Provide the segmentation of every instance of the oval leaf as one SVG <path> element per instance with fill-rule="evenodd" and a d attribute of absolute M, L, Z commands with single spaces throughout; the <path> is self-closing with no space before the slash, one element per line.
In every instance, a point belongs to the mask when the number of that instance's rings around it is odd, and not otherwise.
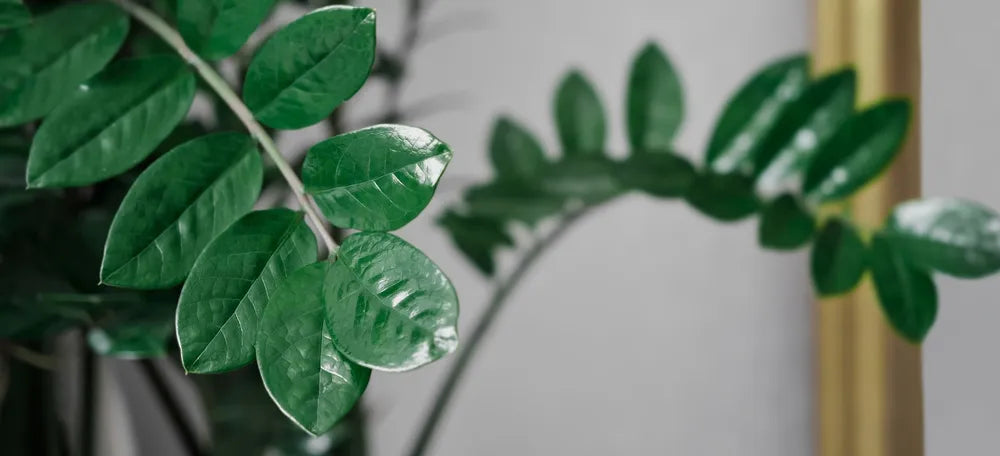
<path fill-rule="evenodd" d="M 327 319 L 335 346 L 347 358 L 361 365 L 385 371 L 404 371 L 413 369 L 438 359 L 454 350 L 457 345 L 458 298 L 452 285 L 438 267 L 419 250 L 397 237 L 387 233 L 371 232 L 351 235 L 344 242 L 326 280 L 326 305 Z"/>
<path fill-rule="evenodd" d="M 555 101 L 555 119 L 564 154 L 578 156 L 600 156 L 604 154 L 604 150 L 606 135 L 606 121 L 603 107 L 596 91 L 580 72 L 574 71 L 566 76 L 558 88 Z"/>
<path fill-rule="evenodd" d="M 854 288 L 860 280 L 867 266 L 866 251 L 864 243 L 853 226 L 846 222 L 838 219 L 829 219 L 818 234 L 814 243 L 810 258 L 812 279 L 817 292 L 821 295 L 833 295 L 846 292 Z"/>
<path fill-rule="evenodd" d="M 29 23 L 31 19 L 30 13 L 24 6 L 21 0 L 0 0 L 0 30 L 19 27 Z"/>
<path fill-rule="evenodd" d="M 317 260 L 316 241 L 301 214 L 284 208 L 249 213 L 231 226 L 210 243 L 195 263 L 181 293 L 177 309 L 177 334 L 182 362 L 186 371 L 198 373 L 220 372 L 237 368 L 253 360 L 259 319 L 270 298 L 289 273 Z"/>
<path fill-rule="evenodd" d="M 258 26 L 267 16 L 276 0 L 177 0 L 177 19 L 179 31 L 188 45 L 206 59 L 220 59 L 231 55 L 238 51 Z"/>
<path fill-rule="evenodd" d="M 821 148 L 809 165 L 803 186 L 803 191 L 809 200 L 818 204 L 847 197 L 876 177 L 889 166 L 899 151 L 906 134 L 910 116 L 910 103 L 905 100 L 889 100 L 881 103 L 855 115 L 841 126 L 833 136 Z"/>
<path fill-rule="evenodd" d="M 332 264 L 323 262 L 303 267 L 289 275 L 277 290 L 262 314 L 257 343 L 257 360 L 265 388 L 279 408 L 298 425 L 313 435 L 319 435 L 329 430 L 354 407 L 369 382 L 370 371 L 347 360 L 334 348 L 324 317 L 324 301 L 327 288 L 335 286 L 336 282 L 331 280 Z"/>
<path fill-rule="evenodd" d="M 194 98 L 195 78 L 178 57 L 156 56 L 116 62 L 80 89 L 79 95 L 58 107 L 46 118 L 34 139 L 28 164 L 27 179 L 29 187 L 58 187 L 86 185 L 117 175 L 132 167 L 148 156 L 185 116 Z"/>
<path fill-rule="evenodd" d="M 920 343 L 926 336 L 935 320 L 938 306 L 936 286 L 928 273 L 909 264 L 887 239 L 878 233 L 872 239 L 871 256 L 871 270 L 880 304 L 886 317 L 899 334 L 911 342 Z"/>
<path fill-rule="evenodd" d="M 696 176 L 691 184 L 685 197 L 687 202 L 693 207 L 708 216 L 720 221 L 736 221 L 755 213 L 761 204 L 754 193 L 752 178 L 737 174 L 718 175 L 709 171 Z"/>
<path fill-rule="evenodd" d="M 897 246 L 901 254 L 911 263 L 957 277 L 976 278 L 992 274 L 1000 270 L 1000 216 L 994 211 L 976 202 L 949 198 L 929 198 L 902 203 L 893 210 L 885 230 L 887 237 Z"/>
<path fill-rule="evenodd" d="M 468 216 L 459 214 L 453 211 L 448 211 L 438 221 L 439 225 L 449 232 L 456 245 L 477 268 L 486 276 L 492 276 L 495 271 L 494 253 L 496 249 L 505 246 L 511 247 L 515 244 L 513 239 L 506 229 L 503 222 L 496 219 L 474 215 Z"/>
<path fill-rule="evenodd" d="M 696 177 L 696 172 L 692 164 L 685 158 L 669 152 L 659 152 L 650 154 L 634 154 L 617 168 L 619 178 L 623 184 L 630 188 L 636 189 L 655 196 L 664 197 L 676 197 L 683 196 L 688 190 Z"/>
<path fill-rule="evenodd" d="M 302 176 L 306 191 L 313 195 L 319 207 L 328 220 L 338 227 L 362 230 L 384 231 L 397 229 L 414 219 L 428 204 L 443 173 L 452 156 L 449 147 L 426 131 L 418 128 L 394 125 L 380 125 L 333 137 L 315 145 L 308 151 L 303 167 Z"/>
<path fill-rule="evenodd" d="M 707 151 L 705 164 L 720 175 L 735 172 L 746 174 L 752 173 L 753 162 L 751 152 L 762 140 L 775 124 L 784 108 L 799 97 L 809 83 L 809 62 L 807 57 L 801 55 L 782 59 L 770 64 L 747 81 L 728 102 L 716 124 Z"/>
<path fill-rule="evenodd" d="M 585 156 L 569 156 L 547 167 L 540 177 L 539 188 L 545 194 L 564 199 L 576 199 L 586 204 L 597 204 L 621 195 L 625 192 L 626 188 L 619 178 L 618 171 L 619 164 L 602 156 L 597 157 Z"/>
<path fill-rule="evenodd" d="M 373 9 L 338 6 L 330 6 L 313 11 L 290 24 L 270 37 L 259 49 L 248 68 L 243 90 L 244 101 L 261 122 L 274 128 L 285 129 L 303 128 L 323 120 L 339 105 L 360 89 L 370 72 L 375 57 L 375 13 Z"/>
<path fill-rule="evenodd" d="M 80 83 L 95 74 L 111 60 L 125 39 L 129 26 L 128 18 L 119 8 L 107 3 L 80 2 L 68 4 L 36 18 L 30 25 L 14 30 L 0 38 L 0 127 L 16 125 L 40 118 L 56 106 L 70 97 Z"/>
<path fill-rule="evenodd" d="M 542 146 L 536 138 L 526 129 L 511 119 L 501 116 L 494 125 L 490 141 L 490 157 L 498 178 L 508 180 L 529 180 L 537 176 L 547 163 Z"/>
<path fill-rule="evenodd" d="M 633 64 L 629 80 L 627 99 L 628 132 L 630 144 L 633 151 L 649 151 L 670 150 L 674 137 L 682 122 L 684 113 L 684 100 L 679 78 L 665 53 L 653 43 L 649 43 L 640 51 Z"/>
<path fill-rule="evenodd" d="M 113 220 L 105 248 L 101 272 L 101 281 L 108 285 L 146 289 L 170 287 L 183 281 L 199 254 L 213 238 L 251 209 L 259 194 L 262 178 L 261 162 L 254 141 L 246 135 L 234 133 L 218 133 L 193 140 L 177 147 L 155 162 L 141 174 L 125 197 Z"/>
<path fill-rule="evenodd" d="M 465 202 L 470 214 L 500 220 L 519 221 L 532 226 L 541 220 L 559 213 L 564 208 L 566 198 L 544 192 L 540 188 L 520 182 L 498 181 L 469 188 L 464 195 Z"/>
<path fill-rule="evenodd" d="M 785 194 L 766 205 L 762 211 L 758 234 L 758 240 L 762 246 L 780 250 L 789 250 L 799 248 L 811 239 L 815 230 L 815 219 L 793 195 Z"/>

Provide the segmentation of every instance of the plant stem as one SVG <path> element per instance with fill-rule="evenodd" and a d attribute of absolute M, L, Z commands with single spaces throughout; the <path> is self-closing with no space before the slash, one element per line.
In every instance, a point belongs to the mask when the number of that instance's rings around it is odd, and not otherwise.
<path fill-rule="evenodd" d="M 486 309 L 480 317 L 467 340 L 460 347 L 457 357 L 447 373 L 444 381 L 436 395 L 431 409 L 423 423 L 416 442 L 408 454 L 412 456 L 421 456 L 426 452 L 444 412 L 456 390 L 456 386 L 461 379 L 477 349 L 492 326 L 504 304 L 528 271 L 542 254 L 567 232 L 568 228 L 589 209 L 585 207 L 569 213 L 561 219 L 555 228 L 531 247 L 520 260 L 507 278 L 498 282 Z"/>
<path fill-rule="evenodd" d="M 314 231 L 323 242 L 331 256 L 336 253 L 337 244 L 325 229 L 322 219 L 305 193 L 303 184 L 294 171 L 278 150 L 273 140 L 256 120 L 251 112 L 221 76 L 186 45 L 180 34 L 153 12 L 129 0 L 111 0 L 155 33 L 177 52 L 186 61 L 195 68 L 199 74 L 227 105 L 246 127 L 249 132 L 258 142 L 277 167 L 288 184 L 313 226 Z"/>

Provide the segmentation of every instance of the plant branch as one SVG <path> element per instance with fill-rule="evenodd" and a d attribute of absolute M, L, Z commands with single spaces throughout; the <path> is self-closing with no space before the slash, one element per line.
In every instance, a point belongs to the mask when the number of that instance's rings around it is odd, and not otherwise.
<path fill-rule="evenodd" d="M 444 412 L 455 392 L 457 386 L 476 351 L 491 328 L 507 299 L 539 257 L 567 232 L 569 228 L 590 209 L 586 206 L 569 213 L 560 220 L 556 227 L 532 246 L 519 261 L 511 273 L 504 279 L 497 283 L 486 309 L 479 318 L 467 341 L 460 347 L 457 357 L 447 373 L 444 381 L 435 397 L 432 408 L 423 422 L 416 442 L 408 454 L 412 456 L 421 456 L 425 454 Z"/>
<path fill-rule="evenodd" d="M 227 105 L 246 127 L 249 132 L 258 142 L 277 167 L 288 184 L 313 226 L 313 230 L 324 243 L 330 255 L 336 254 L 337 244 L 324 227 L 323 220 L 318 214 L 309 198 L 305 193 L 303 184 L 294 171 L 278 150 L 273 140 L 234 91 L 216 71 L 187 46 L 179 33 L 153 12 L 129 0 L 111 0 L 155 33 L 177 52 L 186 61 L 193 66 L 203 79 Z"/>

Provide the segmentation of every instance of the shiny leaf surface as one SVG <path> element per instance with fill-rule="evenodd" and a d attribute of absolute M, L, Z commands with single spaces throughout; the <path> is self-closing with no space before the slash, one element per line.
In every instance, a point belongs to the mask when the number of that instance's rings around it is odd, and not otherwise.
<path fill-rule="evenodd" d="M 487 217 L 462 215 L 452 211 L 448 211 L 439 219 L 438 223 L 449 232 L 453 241 L 462 253 L 486 276 L 493 276 L 496 268 L 494 254 L 497 249 L 506 246 L 510 247 L 514 246 L 514 240 L 507 231 L 502 221 Z"/>
<path fill-rule="evenodd" d="M 684 100 L 679 78 L 665 53 L 655 44 L 649 43 L 640 52 L 633 63 L 629 80 L 627 99 L 628 137 L 633 151 L 649 151 L 670 150 L 674 137 L 682 122 L 684 113 Z"/>
<path fill-rule="evenodd" d="M 748 174 L 753 172 L 753 158 L 751 154 L 777 122 L 784 108 L 797 99 L 809 84 L 809 62 L 806 56 L 793 56 L 772 63 L 749 79 L 728 102 L 716 124 L 706 153 L 706 165 L 716 173 L 725 174 L 736 172 Z"/>
<path fill-rule="evenodd" d="M 501 116 L 494 125 L 490 140 L 490 158 L 498 178 L 508 180 L 528 180 L 536 177 L 547 164 L 543 149 L 539 141 L 526 129 L 511 119 Z"/>
<path fill-rule="evenodd" d="M 1000 216 L 995 211 L 976 202 L 949 198 L 929 198 L 902 203 L 893 210 L 884 233 L 898 248 L 901 255 L 911 263 L 957 277 L 976 278 L 992 274 L 1000 270 Z"/>
<path fill-rule="evenodd" d="M 423 129 L 394 125 L 381 125 L 337 136 L 316 144 L 308 152 L 303 167 L 302 176 L 306 191 L 313 195 L 317 204 L 328 220 L 338 227 L 380 231 L 394 230 L 403 226 L 415 218 L 428 204 L 443 173 L 452 156 L 448 146 Z"/>
<path fill-rule="evenodd" d="M 535 185 L 519 181 L 499 181 L 469 188 L 465 194 L 465 202 L 470 214 L 500 220 L 508 220 L 519 221 L 532 226 L 541 220 L 554 215 L 562 211 L 565 205 L 566 198 L 561 196 L 546 193 Z"/>
<path fill-rule="evenodd" d="M 867 266 L 867 254 L 865 245 L 854 227 L 845 221 L 838 219 L 830 219 L 824 225 L 816 237 L 811 254 L 811 270 L 814 287 L 820 295 L 834 295 L 846 292 L 854 288 L 860 280 Z"/>
<path fill-rule="evenodd" d="M 798 248 L 807 243 L 813 236 L 815 229 L 815 221 L 813 217 L 803 206 L 795 196 L 789 194 L 785 194 L 765 205 L 762 211 L 758 233 L 758 239 L 761 245 L 765 247 L 782 250 L 789 250 Z"/>
<path fill-rule="evenodd" d="M 889 100 L 881 103 L 856 114 L 841 126 L 833 136 L 820 149 L 809 165 L 803 186 L 803 191 L 809 200 L 818 203 L 846 198 L 872 180 L 890 165 L 897 154 L 905 137 L 910 116 L 910 102 L 903 100 Z"/>
<path fill-rule="evenodd" d="M 303 429 L 314 435 L 322 434 L 334 426 L 338 420 L 347 414 L 360 397 L 368 383 L 370 371 L 347 360 L 334 348 L 324 316 L 324 303 L 328 288 L 336 286 L 331 263 L 321 262 L 303 267 L 289 275 L 273 296 L 262 315 L 257 343 L 257 360 L 264 385 L 278 407 Z"/>
<path fill-rule="evenodd" d="M 77 90 L 79 84 L 101 70 L 114 55 L 123 42 L 129 27 L 129 20 L 116 6 L 101 2 L 74 2 L 35 18 L 31 24 L 0 36 L 0 127 L 20 124 L 42 117 Z"/>
<path fill-rule="evenodd" d="M 157 56 L 115 62 L 80 89 L 72 101 L 60 105 L 46 118 L 33 141 L 26 179 L 30 187 L 57 187 L 86 185 L 117 175 L 132 167 L 148 156 L 185 116 L 194 98 L 195 86 L 194 76 L 178 57 Z"/>
<path fill-rule="evenodd" d="M 237 368 L 253 360 L 259 319 L 269 300 L 290 273 L 317 260 L 316 240 L 305 222 L 302 214 L 286 209 L 273 209 L 249 213 L 229 227 L 207 246 L 195 263 L 181 293 L 177 311 L 178 342 L 185 371 L 199 373 L 220 372 Z"/>
<path fill-rule="evenodd" d="M 752 179 L 746 176 L 735 174 L 720 175 L 710 172 L 705 172 L 697 175 L 691 184 L 685 197 L 690 205 L 704 214 L 717 220 L 724 221 L 736 221 L 753 214 L 758 210 L 760 203 L 754 192 Z"/>
<path fill-rule="evenodd" d="M 214 60 L 230 56 L 239 50 L 253 32 L 266 17 L 276 0 L 177 0 L 177 16 L 178 28 L 188 46 L 205 58 Z"/>
<path fill-rule="evenodd" d="M 170 151 L 142 173 L 127 194 L 113 220 L 105 249 L 101 273 L 101 282 L 115 286 L 146 289 L 165 288 L 180 283 L 187 275 L 194 262 L 206 245 L 233 222 L 250 211 L 259 194 L 262 178 L 261 161 L 254 142 L 250 137 L 235 133 L 217 133 L 190 141 Z"/>
<path fill-rule="evenodd" d="M 569 156 L 550 166 L 542 173 L 539 185 L 541 190 L 545 193 L 556 197 L 568 199 L 575 199 L 587 204 L 596 204 L 621 195 L 626 191 L 626 187 L 619 179 L 618 170 L 619 164 L 604 157 L 578 156 Z"/>
<path fill-rule="evenodd" d="M 936 318 L 938 304 L 936 287 L 929 273 L 908 263 L 894 245 L 881 235 L 877 233 L 872 240 L 870 259 L 872 274 L 881 307 L 888 320 L 898 333 L 911 342 L 920 343 L 925 338 Z"/>
<path fill-rule="evenodd" d="M 594 88 L 581 73 L 575 71 L 568 74 L 561 83 L 556 94 L 554 107 L 556 124 L 564 154 L 568 156 L 603 156 L 606 137 L 606 121 L 603 106 Z"/>
<path fill-rule="evenodd" d="M 458 343 L 457 327 L 458 299 L 454 288 L 442 271 L 419 250 L 397 237 L 387 233 L 369 232 L 355 234 L 346 238 L 326 279 L 326 303 L 327 319 L 335 346 L 347 358 L 361 365 L 385 371 L 404 371 L 413 369 L 438 359 L 454 350 Z"/>
<path fill-rule="evenodd" d="M 0 30 L 19 27 L 29 23 L 31 19 L 30 13 L 24 6 L 21 0 L 0 0 Z"/>
<path fill-rule="evenodd" d="M 370 72 L 375 57 L 375 13 L 373 9 L 338 6 L 328 6 L 314 11 L 293 22 L 270 37 L 260 48 L 248 68 L 243 90 L 243 98 L 256 117 L 263 123 L 274 128 L 285 129 L 301 128 L 317 123 L 326 117 L 339 105 L 360 89 Z"/>
<path fill-rule="evenodd" d="M 669 152 L 660 152 L 656 153 L 644 153 L 634 154 L 617 167 L 619 179 L 623 184 L 631 188 L 645 192 L 651 195 L 662 197 L 676 197 L 683 196 L 688 190 L 696 177 L 696 172 L 692 164 L 685 158 Z"/>

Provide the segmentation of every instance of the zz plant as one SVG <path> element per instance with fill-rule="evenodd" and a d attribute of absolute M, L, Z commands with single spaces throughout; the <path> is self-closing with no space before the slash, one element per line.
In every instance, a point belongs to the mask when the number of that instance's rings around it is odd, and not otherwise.
<path fill-rule="evenodd" d="M 353 407 L 364 391 L 372 369 L 395 372 L 417 368 L 452 352 L 457 344 L 458 295 L 444 273 L 419 250 L 390 232 L 412 221 L 428 204 L 453 154 L 447 145 L 423 129 L 398 125 L 378 125 L 336 136 L 314 145 L 306 155 L 300 178 L 272 141 L 271 131 L 302 128 L 320 122 L 362 87 L 376 58 L 374 9 L 333 5 L 315 10 L 272 34 L 255 52 L 242 82 L 242 98 L 209 62 L 237 52 L 273 7 L 275 0 L 208 1 L 178 0 L 176 29 L 150 9 L 129 0 L 70 3 L 31 18 L 18 0 L 0 2 L 0 26 L 12 28 L 0 37 L 0 127 L 36 128 L 28 153 L 26 182 L 32 192 L 86 186 L 115 177 L 155 157 L 133 182 L 110 224 L 99 273 L 101 285 L 138 290 L 168 289 L 183 283 L 176 309 L 176 332 L 183 367 L 192 374 L 230 371 L 256 361 L 264 386 L 281 411 L 312 435 L 326 432 Z M 212 132 L 179 144 L 160 156 L 152 155 L 189 112 L 199 86 L 221 99 L 245 130 Z M 257 207 L 265 169 L 261 150 L 285 180 L 301 210 Z M 116 57 L 130 29 L 140 23 L 166 44 L 164 54 L 129 58 Z M 91 344 L 111 351 L 114 337 L 100 333 L 90 335 Z M 356 231 L 337 244 L 327 225 Z"/>

